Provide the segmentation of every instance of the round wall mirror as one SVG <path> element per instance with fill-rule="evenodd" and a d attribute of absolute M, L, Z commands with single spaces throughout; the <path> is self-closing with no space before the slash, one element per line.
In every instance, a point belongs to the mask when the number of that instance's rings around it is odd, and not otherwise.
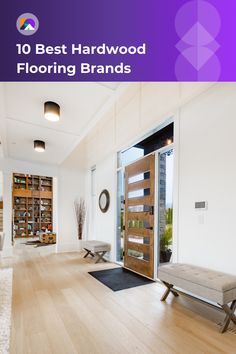
<path fill-rule="evenodd" d="M 99 197 L 99 204 L 100 210 L 104 213 L 108 210 L 110 203 L 110 196 L 108 190 L 104 189 L 101 193 Z"/>

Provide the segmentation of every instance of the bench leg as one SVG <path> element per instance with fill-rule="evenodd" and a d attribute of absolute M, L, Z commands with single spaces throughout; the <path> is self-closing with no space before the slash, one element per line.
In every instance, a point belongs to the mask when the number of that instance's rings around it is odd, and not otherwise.
<path fill-rule="evenodd" d="M 107 260 L 102 257 L 106 254 L 107 251 L 102 251 L 100 252 L 96 252 L 97 257 L 98 257 L 95 263 L 97 263 L 101 260 L 103 260 L 105 263 L 106 261 Z"/>
<path fill-rule="evenodd" d="M 89 250 L 85 248 L 83 249 L 88 253 L 85 254 L 83 258 L 85 258 L 89 255 L 92 255 L 90 256 L 94 257 L 94 254 Z"/>
<path fill-rule="evenodd" d="M 161 301 L 165 301 L 170 293 L 170 292 L 176 297 L 178 297 L 179 296 L 177 292 L 173 289 L 173 285 L 163 281 L 163 283 L 166 287 L 167 288 L 161 299 Z"/>
<path fill-rule="evenodd" d="M 226 305 L 221 305 L 222 308 L 226 314 L 226 316 L 224 320 L 223 324 L 220 329 L 220 332 L 223 333 L 226 331 L 231 321 L 235 324 L 236 324 L 236 317 L 234 313 L 236 309 L 236 300 L 234 300 L 231 304 L 230 308 L 229 306 L 225 304 Z"/>

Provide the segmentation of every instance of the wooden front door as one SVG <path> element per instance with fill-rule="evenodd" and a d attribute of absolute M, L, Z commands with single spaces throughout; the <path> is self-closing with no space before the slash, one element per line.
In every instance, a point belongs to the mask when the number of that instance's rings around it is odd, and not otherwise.
<path fill-rule="evenodd" d="M 125 168 L 125 228 L 124 251 L 124 267 L 134 271 L 149 278 L 153 278 L 154 274 L 154 212 L 155 190 L 155 155 L 149 155 Z"/>

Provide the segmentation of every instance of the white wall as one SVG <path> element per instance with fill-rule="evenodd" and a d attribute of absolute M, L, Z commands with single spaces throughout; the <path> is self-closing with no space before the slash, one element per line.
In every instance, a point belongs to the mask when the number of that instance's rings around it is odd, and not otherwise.
<path fill-rule="evenodd" d="M 178 210 L 175 210 L 178 228 L 176 253 L 179 261 L 192 263 L 236 274 L 236 263 L 234 255 L 236 244 L 234 221 L 236 193 L 236 168 L 234 152 L 234 136 L 236 128 L 236 83 L 220 83 L 216 84 L 202 83 L 133 83 L 128 90 L 103 117 L 63 164 L 59 168 L 12 161 L 0 165 L 8 185 L 5 196 L 8 207 L 5 216 L 10 218 L 11 199 L 10 176 L 13 171 L 59 176 L 58 187 L 58 251 L 75 250 L 78 244 L 74 208 L 75 197 L 85 197 L 87 207 L 90 208 L 91 187 L 90 172 L 91 166 L 96 165 L 96 200 L 103 189 L 107 187 L 111 196 L 111 207 L 105 215 L 101 213 L 97 204 L 95 212 L 94 228 L 87 228 L 86 237 L 99 239 L 110 242 L 112 246 L 111 260 L 115 259 L 116 190 L 116 152 L 131 145 L 172 116 L 178 120 L 177 143 L 175 150 L 175 164 L 178 180 L 178 191 L 174 193 L 178 198 Z M 208 200 L 208 210 L 201 213 L 194 211 L 194 201 Z M 6 219 L 6 232 L 10 232 L 11 220 Z"/>
<path fill-rule="evenodd" d="M 90 168 L 95 164 L 97 168 L 97 197 L 105 185 L 111 194 L 111 208 L 107 214 L 102 215 L 98 208 L 94 219 L 96 234 L 89 234 L 88 237 L 110 241 L 112 245 L 111 259 L 115 260 L 115 233 L 116 185 L 115 181 L 116 175 L 116 152 L 132 144 L 153 128 L 158 126 L 171 116 L 175 117 L 177 123 L 175 157 L 175 178 L 179 177 L 175 196 L 179 198 L 178 202 L 179 208 L 175 210 L 177 231 L 175 238 L 178 243 L 175 253 L 179 261 L 192 263 L 236 274 L 236 263 L 234 255 L 236 244 L 234 221 L 236 193 L 236 169 L 234 151 L 234 136 L 236 129 L 236 83 L 222 83 L 216 84 L 198 83 L 147 83 L 143 84 L 132 84 L 127 92 L 95 127 L 86 138 L 84 142 L 85 150 L 86 186 L 90 184 Z M 194 208 L 194 201 L 208 200 L 208 210 L 204 212 L 196 212 Z M 85 198 L 89 198 L 90 189 L 86 188 Z"/>
<path fill-rule="evenodd" d="M 111 154 L 109 157 L 100 162 L 96 165 L 95 184 L 95 189 L 96 193 L 95 202 L 94 218 L 92 221 L 91 214 L 89 215 L 89 219 L 87 222 L 88 229 L 87 230 L 87 239 L 93 239 L 110 243 L 113 245 L 115 244 L 116 222 L 116 176 L 114 172 L 116 169 L 116 154 Z M 108 189 L 110 196 L 110 207 L 106 213 L 101 212 L 98 202 L 99 196 L 102 190 Z M 87 204 L 90 203 L 90 214 L 91 212 L 91 174 L 90 170 L 87 175 L 88 186 L 87 187 Z M 110 255 L 111 259 L 115 259 L 115 249 L 113 246 Z"/>
<path fill-rule="evenodd" d="M 79 247 L 78 239 L 77 234 L 77 228 L 75 212 L 74 207 L 74 201 L 79 198 L 84 196 L 84 174 L 62 167 L 64 168 L 60 168 L 58 194 L 58 238 L 57 249 L 59 252 L 70 251 L 77 251 Z"/>
<path fill-rule="evenodd" d="M 77 226 L 74 205 L 75 199 L 85 198 L 85 181 L 84 158 L 84 149 L 82 143 L 75 151 L 75 153 L 65 160 L 63 164 L 59 168 L 58 191 L 58 237 L 57 252 L 76 251 L 80 249 L 81 245 L 78 241 Z"/>
<path fill-rule="evenodd" d="M 116 153 L 138 141 L 146 134 L 163 123 L 178 112 L 179 107 L 189 101 L 194 97 L 207 90 L 213 84 L 207 83 L 132 83 L 124 95 L 119 98 L 116 103 L 87 136 L 82 143 L 84 150 L 85 182 L 86 189 L 85 196 L 89 207 L 91 203 L 91 177 L 90 170 L 92 166 L 96 165 L 97 200 L 96 213 L 93 222 L 95 227 L 91 227 L 91 210 L 89 210 L 89 217 L 87 221 L 86 233 L 86 237 L 91 239 L 95 238 L 111 242 L 112 247 L 111 260 L 115 260 L 116 214 Z M 98 207 L 98 198 L 100 193 L 106 185 L 111 195 L 111 206 L 106 214 L 102 214 Z M 71 154 L 71 158 L 74 158 L 79 154 L 78 149 Z"/>
<path fill-rule="evenodd" d="M 179 190 L 179 261 L 208 267 L 236 274 L 236 260 L 235 256 L 236 242 L 235 214 L 236 188 L 236 168 L 235 145 L 236 117 L 236 83 L 224 83 L 216 85 L 210 90 L 192 101 L 181 109 L 180 120 Z M 203 212 L 194 211 L 194 201 L 208 201 L 208 210 Z"/>
<path fill-rule="evenodd" d="M 2 83 L 0 83 L 0 143 L 1 141 L 0 148 L 0 158 L 1 160 L 4 156 L 4 148 L 6 151 L 6 146 L 7 146 L 5 138 L 6 134 L 6 127 L 4 123 L 5 113 L 5 109 L 4 90 L 4 84 Z"/>
<path fill-rule="evenodd" d="M 0 172 L 0 200 L 2 200 L 3 196 L 3 174 L 1 170 Z"/>

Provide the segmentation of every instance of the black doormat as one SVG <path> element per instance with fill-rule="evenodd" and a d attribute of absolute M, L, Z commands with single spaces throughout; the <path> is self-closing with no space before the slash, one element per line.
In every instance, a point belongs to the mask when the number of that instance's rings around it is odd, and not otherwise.
<path fill-rule="evenodd" d="M 114 291 L 117 291 L 135 287 L 152 283 L 153 281 L 149 279 L 135 273 L 124 268 L 120 267 L 120 268 L 109 269 L 98 271 L 89 272 L 89 274 L 108 287 Z"/>

